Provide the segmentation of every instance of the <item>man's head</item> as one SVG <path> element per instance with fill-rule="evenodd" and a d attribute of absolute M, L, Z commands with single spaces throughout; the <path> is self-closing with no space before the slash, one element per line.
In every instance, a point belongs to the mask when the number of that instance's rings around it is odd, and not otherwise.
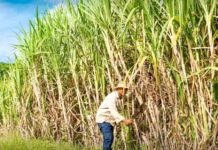
<path fill-rule="evenodd" d="M 125 85 L 127 84 L 122 83 L 118 84 L 118 85 L 115 89 L 118 93 L 119 97 L 121 97 L 122 98 L 126 93 L 128 89 L 129 88 Z"/>

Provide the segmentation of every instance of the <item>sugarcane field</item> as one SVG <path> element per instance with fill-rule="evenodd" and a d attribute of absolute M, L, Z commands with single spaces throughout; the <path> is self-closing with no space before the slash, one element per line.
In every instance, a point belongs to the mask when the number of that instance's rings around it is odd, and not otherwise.
<path fill-rule="evenodd" d="M 22 0 L 15 1 L 11 0 L 0 0 L 0 43 L 0 82 L 0 150 L 148 150 L 218 150 L 218 0 L 64 0 L 59 2 L 50 0 L 42 0 L 37 2 Z M 10 41 L 13 48 L 13 61 L 1 61 L 1 57 L 6 51 L 1 51 L 4 32 L 7 25 L 1 18 L 6 18 L 16 6 L 20 9 L 12 18 L 21 20 L 22 11 L 28 15 L 31 9 L 34 15 L 24 18 L 26 25 L 15 27 L 11 30 L 20 31 L 13 34 L 14 40 Z M 47 1 L 48 7 L 41 3 L 41 1 Z M 35 6 L 28 9 L 31 3 Z M 10 10 L 6 14 L 6 6 Z M 42 6 L 45 11 L 41 11 Z"/>

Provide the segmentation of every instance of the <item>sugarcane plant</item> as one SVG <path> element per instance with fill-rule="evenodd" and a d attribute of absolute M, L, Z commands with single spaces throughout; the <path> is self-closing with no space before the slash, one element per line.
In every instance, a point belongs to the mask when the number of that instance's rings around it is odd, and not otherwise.
<path fill-rule="evenodd" d="M 1 125 L 18 131 L 23 136 L 47 138 L 51 139 L 72 141 L 78 144 L 99 146 L 101 139 L 100 134 L 95 122 L 95 112 L 106 94 L 113 90 L 118 82 L 125 80 L 130 86 L 129 94 L 125 99 L 127 103 L 123 102 L 122 113 L 126 116 L 133 116 L 135 122 L 131 130 L 121 126 L 116 139 L 114 147 L 118 144 L 126 149 L 132 149 L 129 145 L 132 136 L 138 140 L 133 147 L 138 147 L 138 143 L 146 149 L 204 149 L 209 148 L 214 149 L 218 146 L 217 133 L 218 126 L 217 117 L 218 104 L 214 95 L 214 90 L 217 86 L 213 82 L 217 77 L 218 53 L 218 4 L 217 0 L 125 0 L 121 1 L 111 0 L 81 0 L 75 4 L 68 0 L 51 12 L 47 11 L 41 18 L 37 12 L 35 20 L 30 21 L 28 30 L 21 29 L 22 33 L 18 38 L 19 43 L 15 46 L 18 53 L 14 65 L 11 66 L 9 74 L 1 83 L 0 91 Z"/>

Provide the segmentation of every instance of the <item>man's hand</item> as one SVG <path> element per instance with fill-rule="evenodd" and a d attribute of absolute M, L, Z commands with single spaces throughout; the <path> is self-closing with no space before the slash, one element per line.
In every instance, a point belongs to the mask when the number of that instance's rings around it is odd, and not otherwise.
<path fill-rule="evenodd" d="M 128 126 L 129 125 L 133 124 L 133 120 L 131 119 L 126 119 L 122 121 L 124 122 L 123 123 Z"/>

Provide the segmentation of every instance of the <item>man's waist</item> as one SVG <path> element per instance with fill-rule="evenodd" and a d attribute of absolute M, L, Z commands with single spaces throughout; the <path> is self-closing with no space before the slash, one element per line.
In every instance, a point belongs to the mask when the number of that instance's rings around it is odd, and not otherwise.
<path fill-rule="evenodd" d="M 98 118 L 97 116 L 96 121 L 96 123 L 99 123 L 108 122 L 112 124 L 114 126 L 116 121 L 114 119 L 105 117 L 100 117 Z"/>

